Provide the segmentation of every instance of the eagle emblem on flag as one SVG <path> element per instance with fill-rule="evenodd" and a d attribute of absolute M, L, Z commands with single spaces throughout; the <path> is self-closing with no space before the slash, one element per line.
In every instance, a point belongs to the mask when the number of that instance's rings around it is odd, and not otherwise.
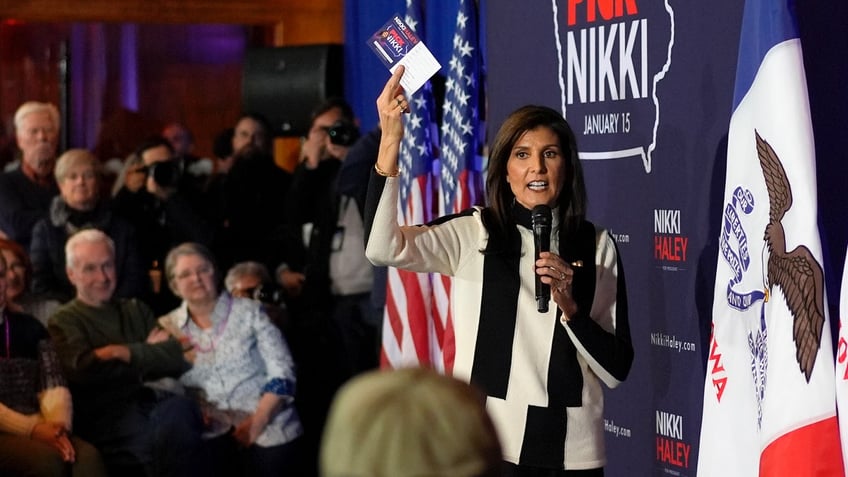
<path fill-rule="evenodd" d="M 790 251 L 786 251 L 786 238 L 782 220 L 792 204 L 792 195 L 791 186 L 782 163 L 771 145 L 755 131 L 757 152 L 769 196 L 769 222 L 765 229 L 764 238 L 769 254 L 764 277 L 765 281 L 766 301 L 775 285 L 779 286 L 783 293 L 786 304 L 793 318 L 793 338 L 795 342 L 797 362 L 808 383 L 810 379 L 821 342 L 822 330 L 825 320 L 823 300 L 824 281 L 822 268 L 809 249 L 804 245 L 800 245 Z"/>

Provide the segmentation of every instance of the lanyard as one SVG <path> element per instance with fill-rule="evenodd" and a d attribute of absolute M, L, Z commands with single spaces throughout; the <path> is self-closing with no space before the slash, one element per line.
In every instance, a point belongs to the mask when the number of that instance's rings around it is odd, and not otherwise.
<path fill-rule="evenodd" d="M 200 352 L 204 353 L 215 350 L 215 345 L 218 339 L 223 332 L 231 313 L 233 302 L 233 297 L 228 295 L 228 305 L 226 315 L 213 326 L 212 335 L 210 338 L 210 346 L 206 348 L 200 346 L 200 343 L 194 339 L 189 328 L 192 322 L 190 316 L 183 327 L 185 334 L 192 346 Z"/>

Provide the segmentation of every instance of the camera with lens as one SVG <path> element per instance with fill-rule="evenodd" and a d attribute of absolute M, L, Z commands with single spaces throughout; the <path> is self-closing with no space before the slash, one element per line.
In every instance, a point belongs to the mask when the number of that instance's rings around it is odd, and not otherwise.
<path fill-rule="evenodd" d="M 280 305 L 284 302 L 285 293 L 283 289 L 273 285 L 264 284 L 257 287 L 253 290 L 252 297 L 254 299 L 267 304 Z"/>
<path fill-rule="evenodd" d="M 358 139 L 360 135 L 358 127 L 350 121 L 343 119 L 335 121 L 327 130 L 331 143 L 341 146 L 351 146 Z"/>
<path fill-rule="evenodd" d="M 179 162 L 173 158 L 166 161 L 155 162 L 145 168 L 147 175 L 152 178 L 157 185 L 164 188 L 173 188 L 177 186 L 181 177 L 181 170 Z"/>

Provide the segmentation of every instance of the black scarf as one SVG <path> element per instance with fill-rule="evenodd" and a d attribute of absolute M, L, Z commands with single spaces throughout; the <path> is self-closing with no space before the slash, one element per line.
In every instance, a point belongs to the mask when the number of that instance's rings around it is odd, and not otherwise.
<path fill-rule="evenodd" d="M 53 226 L 65 228 L 66 232 L 70 235 L 85 228 L 96 228 L 102 230 L 106 230 L 111 220 L 111 211 L 106 207 L 102 201 L 99 201 L 95 207 L 89 210 L 85 211 L 73 208 L 68 205 L 61 196 L 56 196 L 53 200 L 50 210 L 50 221 Z"/>
<path fill-rule="evenodd" d="M 480 313 L 475 352 L 470 380 L 491 397 L 506 399 L 510 371 L 521 273 L 533 273 L 533 270 L 519 270 L 520 255 L 534 251 L 522 251 L 518 225 L 532 230 L 530 211 L 516 203 L 512 211 L 512 222 L 506 225 L 506 234 L 490 234 L 485 253 Z M 563 326 L 557 325 L 551 343 L 551 359 L 548 369 L 548 407 L 544 408 L 532 406 L 528 408 L 525 436 L 520 459 L 522 464 L 562 469 L 566 425 L 565 421 L 566 407 L 580 406 L 583 382 L 575 348 Z M 571 319 L 587 319 L 593 301 L 595 285 L 595 227 L 585 220 L 571 233 L 559 227 L 559 255 L 568 263 L 582 259 L 583 267 L 575 268 L 572 292 L 581 312 Z M 555 316 L 559 320 L 562 312 L 558 309 Z"/>

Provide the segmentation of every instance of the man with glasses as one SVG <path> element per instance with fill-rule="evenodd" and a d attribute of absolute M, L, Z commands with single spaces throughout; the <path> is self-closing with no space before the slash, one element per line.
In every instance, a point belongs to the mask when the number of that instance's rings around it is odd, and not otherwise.
<path fill-rule="evenodd" d="M 136 299 L 113 299 L 116 280 L 113 241 L 97 229 L 86 229 L 72 236 L 67 242 L 65 251 L 68 277 L 76 290 L 76 298 L 58 309 L 48 322 L 48 330 L 55 344 L 60 363 L 67 378 L 74 402 L 74 430 L 100 450 L 111 475 L 150 475 L 165 476 L 200 475 L 202 463 L 200 456 L 202 421 L 199 409 L 190 399 L 162 390 L 161 379 L 178 377 L 190 367 L 193 356 L 190 349 L 156 326 L 156 317 L 144 303 Z"/>

